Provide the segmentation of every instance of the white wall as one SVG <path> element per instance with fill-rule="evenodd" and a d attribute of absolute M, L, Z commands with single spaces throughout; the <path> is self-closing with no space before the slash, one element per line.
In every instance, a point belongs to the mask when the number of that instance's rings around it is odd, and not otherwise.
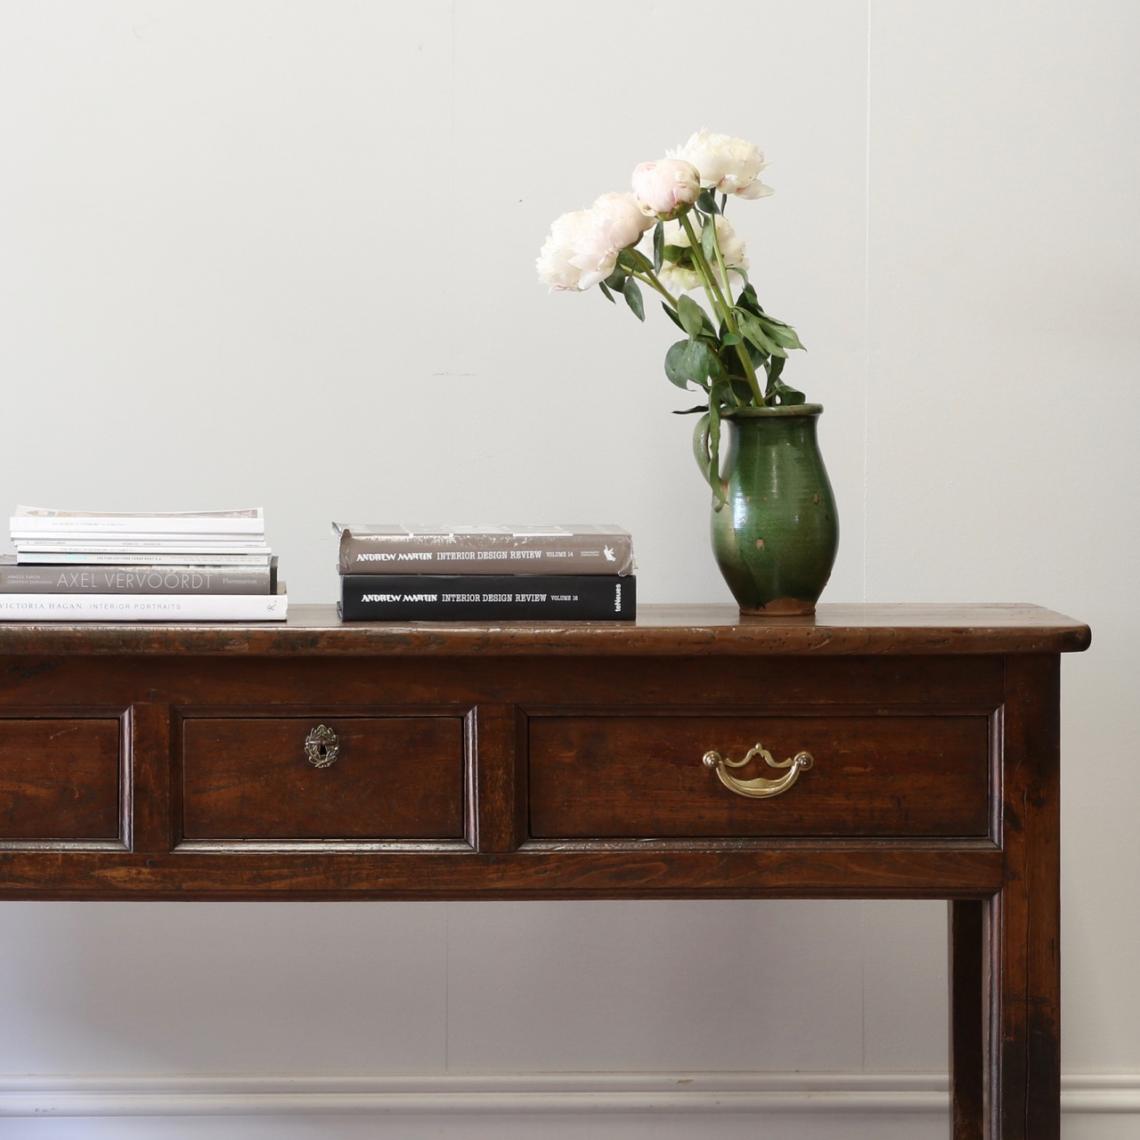
<path fill-rule="evenodd" d="M 1031 600 L 1092 623 L 1094 650 L 1064 666 L 1064 1036 L 1068 1138 L 1110 1140 L 1137 1134 L 1140 1105 L 1140 920 L 1129 885 L 1140 872 L 1133 702 L 1140 642 L 1135 595 L 1140 255 L 1137 216 L 1140 9 L 1126 0 L 788 2 L 733 0 L 720 4 L 435 0 L 401 5 L 342 0 L 8 0 L 0 6 L 0 379 L 6 399 L 0 481 L 7 500 L 133 509 L 264 503 L 295 601 L 329 601 L 334 591 L 332 517 L 607 517 L 635 530 L 645 601 L 728 601 L 705 544 L 707 502 L 660 361 L 671 332 L 663 318 L 644 328 L 595 297 L 548 297 L 533 279 L 532 261 L 551 217 L 625 183 L 629 169 L 704 124 L 756 139 L 769 151 L 775 198 L 737 209 L 762 296 L 810 345 L 793 376 L 827 407 L 821 434 L 840 505 L 844 537 L 828 600 Z M 559 1115 L 522 1116 L 502 1078 L 544 1072 L 820 1071 L 815 1088 L 878 1090 L 878 1111 L 832 1117 L 791 1078 L 740 1077 L 736 1115 L 722 1095 L 692 1093 L 685 1116 L 649 1077 L 613 1104 L 671 1107 L 669 1116 L 604 1116 L 606 1136 L 921 1138 L 945 1134 L 937 1077 L 946 1065 L 942 904 L 774 903 L 3 905 L 0 915 L 0 1114 L 30 1105 L 175 1113 L 211 1105 L 272 1116 L 0 1119 L 0 1136 L 46 1138 L 554 1137 L 596 1136 L 608 1077 L 573 1077 Z M 451 1115 L 311 1117 L 300 1109 L 391 1106 L 392 1081 L 423 1078 Z M 464 1070 L 496 1071 L 483 1088 L 504 1119 L 461 1112 Z M 376 1101 L 354 1100 L 336 1078 L 349 1076 Z"/>

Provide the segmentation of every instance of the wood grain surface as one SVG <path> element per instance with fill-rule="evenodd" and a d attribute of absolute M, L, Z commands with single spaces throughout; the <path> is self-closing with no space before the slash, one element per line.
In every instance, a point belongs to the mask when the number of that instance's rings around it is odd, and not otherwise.
<path fill-rule="evenodd" d="M 346 717 L 333 714 L 300 718 L 263 717 L 197 718 L 182 721 L 182 836 L 187 839 L 458 839 L 464 835 L 464 752 L 462 719 L 455 717 Z M 329 767 L 317 768 L 306 759 L 305 736 L 320 723 L 332 728 L 338 741 L 338 757 Z"/>
<path fill-rule="evenodd" d="M 649 655 L 911 654 L 1046 653 L 1084 650 L 1091 640 L 1088 626 L 1034 605 L 823 604 L 812 617 L 742 617 L 734 606 L 643 605 L 636 622 L 340 623 L 332 605 L 293 605 L 286 623 L 0 623 L 0 654 L 230 654 L 413 655 Z"/>
<path fill-rule="evenodd" d="M 537 837 L 893 836 L 985 836 L 989 830 L 990 721 L 986 716 L 879 716 L 817 715 L 794 717 L 666 716 L 542 717 L 529 720 L 529 774 L 531 833 Z M 806 749 L 815 761 L 786 792 L 772 799 L 747 799 L 727 789 L 701 761 L 707 749 L 739 761 L 755 743 L 762 743 L 778 762 Z M 784 773 L 757 759 L 732 774 L 741 779 L 778 777 Z"/>
<path fill-rule="evenodd" d="M 20 719 L 0 717 L 0 840 L 48 840 L 117 839 L 120 834 L 120 721 L 115 718 L 65 718 Z"/>

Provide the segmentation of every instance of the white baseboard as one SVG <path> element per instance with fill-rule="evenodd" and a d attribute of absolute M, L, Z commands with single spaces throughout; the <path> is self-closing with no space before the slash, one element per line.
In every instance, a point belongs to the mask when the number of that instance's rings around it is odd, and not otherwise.
<path fill-rule="evenodd" d="M 736 1114 L 840 1113 L 857 1115 L 938 1114 L 949 1110 L 946 1075 L 893 1073 L 709 1074 L 574 1074 L 462 1075 L 375 1077 L 0 1077 L 0 1117 L 217 1116 L 348 1114 L 582 1115 L 587 1116 L 665 1113 Z M 1140 1073 L 1071 1075 L 1063 1080 L 1062 1106 L 1065 1113 L 1140 1114 Z"/>

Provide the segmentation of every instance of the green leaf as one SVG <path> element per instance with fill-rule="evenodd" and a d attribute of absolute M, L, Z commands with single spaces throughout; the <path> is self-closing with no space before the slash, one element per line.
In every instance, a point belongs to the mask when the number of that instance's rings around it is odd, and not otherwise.
<path fill-rule="evenodd" d="M 649 272 L 653 271 L 653 263 L 643 254 L 635 248 L 630 247 L 621 251 L 618 256 L 618 265 L 628 271 Z"/>
<path fill-rule="evenodd" d="M 664 259 L 679 264 L 684 264 L 686 260 L 691 261 L 692 251 L 690 247 L 686 246 L 671 244 L 664 244 L 663 249 Z"/>
<path fill-rule="evenodd" d="M 754 366 L 758 369 L 766 366 L 769 359 L 769 354 L 758 348 L 754 345 L 746 341 L 746 348 Z"/>
<path fill-rule="evenodd" d="M 653 251 L 653 265 L 654 271 L 660 271 L 664 260 L 664 251 L 665 247 L 664 236 L 664 224 L 659 220 L 654 227 L 652 243 Z"/>
<path fill-rule="evenodd" d="M 710 215 L 714 215 L 720 212 L 715 199 L 715 195 L 709 187 L 701 190 L 696 203 L 698 209 L 704 213 Z"/>
<path fill-rule="evenodd" d="M 763 315 L 763 311 L 759 304 L 754 287 L 749 283 L 741 292 L 738 298 L 737 303 L 738 308 L 742 309 L 755 315 Z"/>
<path fill-rule="evenodd" d="M 717 241 L 714 218 L 710 217 L 703 225 L 701 236 L 701 247 L 705 257 L 714 268 L 717 260 L 716 255 Z"/>
<path fill-rule="evenodd" d="M 752 390 L 748 382 L 745 365 L 741 358 L 742 353 L 748 357 L 752 364 L 754 370 L 758 372 L 765 366 L 768 356 L 746 340 L 740 344 L 732 345 L 721 345 L 718 350 L 718 358 L 721 362 L 724 374 L 731 381 L 738 381 L 745 386 L 737 390 L 745 393 L 745 403 L 751 402 Z"/>
<path fill-rule="evenodd" d="M 781 376 L 786 360 L 774 356 L 767 365 L 768 381 L 765 393 L 765 404 L 769 406 L 787 406 L 803 404 L 805 400 L 804 393 L 783 383 Z"/>
<path fill-rule="evenodd" d="M 725 489 L 720 479 L 719 464 L 719 449 L 721 430 L 721 418 L 719 410 L 714 402 L 710 402 L 708 444 L 709 458 L 707 478 L 714 495 L 714 510 L 719 512 L 726 505 Z"/>
<path fill-rule="evenodd" d="M 722 363 L 718 352 L 719 346 L 715 338 L 706 336 L 701 339 L 708 349 L 707 364 L 709 377 L 714 381 L 726 378 L 726 371 Z"/>
<path fill-rule="evenodd" d="M 769 325 L 768 330 L 770 337 L 783 347 L 789 349 L 803 349 L 803 346 L 794 330 L 787 326 L 773 326 Z"/>
<path fill-rule="evenodd" d="M 709 423 L 711 416 L 711 410 L 706 408 L 703 415 L 694 425 L 692 440 L 694 458 L 704 478 L 708 479 L 709 459 Z"/>
<path fill-rule="evenodd" d="M 671 382 L 683 388 L 690 382 L 706 388 L 710 374 L 716 377 L 723 375 L 723 369 L 717 356 L 703 339 L 691 339 L 674 343 L 667 352 L 665 360 L 665 372 Z"/>
<path fill-rule="evenodd" d="M 743 343 L 743 339 L 740 335 L 733 333 L 726 333 L 721 338 L 721 343 L 726 347 L 731 347 Z"/>
<path fill-rule="evenodd" d="M 728 366 L 728 371 L 734 375 L 745 376 L 745 369 L 739 357 L 739 348 L 742 347 L 753 364 L 754 369 L 758 370 L 766 366 L 769 357 L 767 353 L 758 348 L 748 340 L 744 340 L 742 346 L 730 347 L 723 350 L 723 356 Z"/>
<path fill-rule="evenodd" d="M 708 404 L 701 404 L 685 409 L 677 410 L 673 410 L 672 414 L 681 415 L 687 415 L 697 413 L 706 413 L 708 410 Z"/>
<path fill-rule="evenodd" d="M 620 293 L 623 291 L 626 278 L 626 273 L 620 269 L 615 269 L 608 277 L 604 279 L 604 283 L 613 293 Z"/>
<path fill-rule="evenodd" d="M 707 345 L 702 340 L 688 340 L 681 355 L 681 364 L 689 379 L 703 385 L 708 377 L 714 358 Z"/>
<path fill-rule="evenodd" d="M 633 277 L 628 277 L 625 282 L 623 293 L 625 299 L 629 307 L 640 321 L 644 322 L 645 318 L 643 297 L 639 286 Z"/>
<path fill-rule="evenodd" d="M 613 293 L 604 281 L 600 281 L 599 284 L 599 288 L 603 296 L 612 303 L 616 303 Z"/>
<path fill-rule="evenodd" d="M 805 394 L 780 382 L 776 383 L 765 396 L 765 404 L 771 406 L 784 406 L 799 405 L 805 402 Z"/>
<path fill-rule="evenodd" d="M 752 388 L 746 379 L 741 376 L 734 376 L 730 377 L 730 382 L 737 399 L 738 406 L 749 406 L 753 398 Z"/>
<path fill-rule="evenodd" d="M 721 348 L 718 355 L 725 375 L 732 379 L 744 379 L 744 369 L 739 356 L 734 346 L 726 346 Z"/>
<path fill-rule="evenodd" d="M 722 370 L 720 376 L 710 387 L 710 405 L 715 404 L 730 410 L 740 406 L 741 402 L 733 385 L 732 378 L 728 377 Z"/>
<path fill-rule="evenodd" d="M 754 314 L 737 308 L 737 316 L 741 332 L 749 342 L 770 356 L 786 356 L 786 350 L 772 339 L 759 319 Z"/>
<path fill-rule="evenodd" d="M 720 415 L 715 405 L 711 404 L 695 425 L 692 439 L 694 457 L 702 475 L 708 483 L 714 494 L 714 509 L 720 510 L 726 502 L 724 486 L 720 478 L 719 469 Z"/>
<path fill-rule="evenodd" d="M 681 330 L 685 331 L 681 323 L 677 312 L 664 301 L 662 301 L 661 306 L 664 311 L 671 321 Z"/>
<path fill-rule="evenodd" d="M 717 467 L 716 460 L 718 456 L 721 424 L 721 417 L 719 409 L 715 403 L 710 402 L 709 413 L 709 423 L 710 481 L 716 478 L 719 473 Z"/>
<path fill-rule="evenodd" d="M 763 327 L 769 339 L 785 348 L 800 349 L 804 348 L 794 328 L 765 314 L 756 318 Z"/>
<path fill-rule="evenodd" d="M 688 340 L 674 342 L 667 351 L 664 364 L 666 375 L 670 382 L 682 389 L 687 389 L 690 378 L 682 355 L 692 342 Z"/>
<path fill-rule="evenodd" d="M 704 330 L 707 320 L 706 314 L 699 304 L 687 295 L 683 295 L 679 298 L 678 307 L 678 314 L 681 325 L 690 337 L 697 337 Z"/>

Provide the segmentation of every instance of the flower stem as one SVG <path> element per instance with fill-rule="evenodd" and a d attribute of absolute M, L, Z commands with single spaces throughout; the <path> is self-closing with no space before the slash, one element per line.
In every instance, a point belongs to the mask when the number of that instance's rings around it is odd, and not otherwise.
<path fill-rule="evenodd" d="M 708 264 L 704 257 L 694 230 L 687 218 L 682 215 L 680 219 L 689 238 L 694 266 L 701 280 L 704 291 L 713 315 L 730 327 L 730 331 L 736 331 L 728 325 L 729 314 L 723 297 L 712 278 Z"/>
<path fill-rule="evenodd" d="M 661 295 L 676 309 L 678 304 L 677 298 L 673 294 L 668 291 L 660 281 L 655 272 L 651 271 L 644 273 L 635 271 L 631 274 L 636 278 L 656 291 Z"/>
<path fill-rule="evenodd" d="M 738 328 L 732 310 L 718 286 L 712 269 L 705 257 L 698 238 L 688 217 L 682 214 L 680 221 L 689 239 L 694 263 L 701 277 L 711 304 L 730 332 L 739 336 Z M 734 345 L 736 354 L 741 363 L 746 379 L 757 407 L 764 407 L 764 398 L 750 354 L 746 345 L 741 342 Z M 719 263 L 724 266 L 718 241 L 716 247 Z M 709 221 L 714 227 L 715 238 L 715 222 Z M 727 288 L 727 272 L 725 278 Z"/>
<path fill-rule="evenodd" d="M 731 316 L 731 309 L 725 297 L 721 292 L 714 275 L 703 252 L 700 241 L 687 215 L 682 214 L 679 220 L 689 240 L 694 263 L 710 296 L 714 309 L 732 332 L 736 332 L 735 324 Z"/>
<path fill-rule="evenodd" d="M 714 250 L 717 263 L 723 282 L 723 286 L 724 292 L 730 300 L 732 295 L 728 272 L 719 240 L 714 220 L 713 225 Z"/>
<path fill-rule="evenodd" d="M 756 371 L 747 347 L 744 343 L 737 343 L 734 349 L 744 369 L 746 381 L 751 389 L 754 401 L 756 407 L 765 407 L 764 395 L 759 383 Z"/>

